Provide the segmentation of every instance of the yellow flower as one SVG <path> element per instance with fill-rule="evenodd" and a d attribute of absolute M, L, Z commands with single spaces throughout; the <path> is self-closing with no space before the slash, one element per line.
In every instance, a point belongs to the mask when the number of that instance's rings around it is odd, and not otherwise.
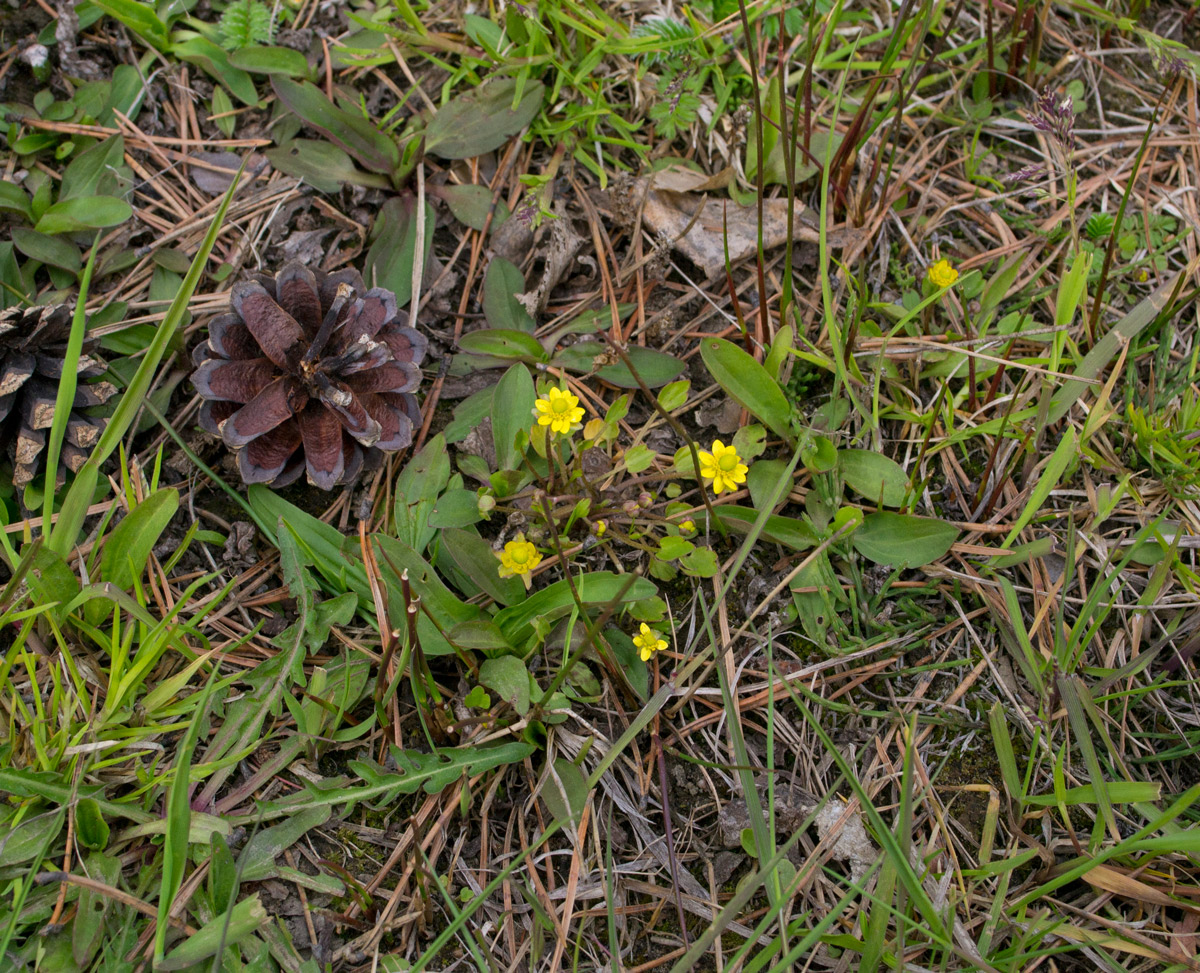
<path fill-rule="evenodd" d="M 643 662 L 649 661 L 653 654 L 667 647 L 667 641 L 658 637 L 658 632 L 652 629 L 645 623 L 641 623 L 639 634 L 633 638 L 633 642 L 640 652 L 640 657 Z"/>
<path fill-rule="evenodd" d="M 946 259 L 941 259 L 931 266 L 928 271 L 928 279 L 936 288 L 945 288 L 951 286 L 957 281 L 959 274 Z"/>
<path fill-rule="evenodd" d="M 599 537 L 603 536 L 607 529 L 607 523 L 603 520 L 595 522 L 594 531 L 596 536 Z"/>
<path fill-rule="evenodd" d="M 542 561 L 542 556 L 533 544 L 525 540 L 523 534 L 518 534 L 516 539 L 506 543 L 503 552 L 495 552 L 500 560 L 499 573 L 500 577 L 523 576 L 527 575 Z"/>
<path fill-rule="evenodd" d="M 552 432 L 560 434 L 569 434 L 573 426 L 583 418 L 585 411 L 579 404 L 579 399 L 570 393 L 558 388 L 551 388 L 546 395 L 535 400 L 535 413 L 539 425 L 549 426 Z"/>
<path fill-rule="evenodd" d="M 689 519 L 681 523 L 679 527 L 681 534 L 690 534 L 695 532 L 696 528 L 694 521 Z"/>
<path fill-rule="evenodd" d="M 712 480 L 713 492 L 718 495 L 727 490 L 733 492 L 737 489 L 737 485 L 746 482 L 747 466 L 743 464 L 734 446 L 726 446 L 719 439 L 712 443 L 712 452 L 698 451 L 700 463 L 700 474 L 703 478 Z"/>

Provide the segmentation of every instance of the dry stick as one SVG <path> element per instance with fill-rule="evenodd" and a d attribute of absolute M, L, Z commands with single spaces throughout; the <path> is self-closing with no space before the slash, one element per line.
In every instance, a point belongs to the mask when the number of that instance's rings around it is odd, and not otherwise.
<path fill-rule="evenodd" d="M 39 873 L 35 879 L 35 884 L 44 885 L 56 882 L 73 885 L 104 896 L 128 906 L 155 919 L 158 913 L 157 907 L 151 905 L 121 889 L 110 886 L 89 877 L 59 871 Z M 189 935 L 195 935 L 198 930 L 185 924 L 176 918 L 171 923 Z"/>

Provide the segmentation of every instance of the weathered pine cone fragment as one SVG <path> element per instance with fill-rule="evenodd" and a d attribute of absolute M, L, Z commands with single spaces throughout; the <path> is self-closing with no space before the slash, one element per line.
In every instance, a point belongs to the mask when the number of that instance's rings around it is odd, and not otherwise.
<path fill-rule="evenodd" d="M 377 463 L 383 454 L 409 447 L 420 412 L 414 393 L 421 380 L 419 365 L 427 349 L 427 339 L 408 326 L 392 292 L 379 288 L 367 289 L 358 271 L 346 270 L 326 275 L 292 262 L 274 278 L 262 277 L 235 285 L 231 295 L 232 312 L 211 321 L 209 338 L 195 350 L 193 383 L 204 401 L 199 419 L 202 428 L 221 437 L 237 454 L 239 470 L 244 482 L 286 486 L 307 470 L 309 481 L 325 490 L 353 481 L 367 464 Z"/>
<path fill-rule="evenodd" d="M 23 308 L 13 307 L 0 312 L 0 432 L 13 461 L 13 484 L 21 488 L 31 482 L 39 471 L 54 414 L 74 310 L 66 304 Z M 99 341 L 86 338 L 77 365 L 77 389 L 67 422 L 60 463 L 74 472 L 82 466 L 103 430 L 106 419 L 86 416 L 82 410 L 104 404 L 117 390 L 107 381 L 91 381 L 106 372 L 106 363 L 95 355 Z"/>

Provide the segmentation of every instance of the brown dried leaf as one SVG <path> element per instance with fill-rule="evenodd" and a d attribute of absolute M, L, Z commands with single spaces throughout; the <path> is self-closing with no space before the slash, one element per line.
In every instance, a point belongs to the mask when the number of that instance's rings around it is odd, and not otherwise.
<path fill-rule="evenodd" d="M 654 234 L 664 234 L 673 241 L 673 247 L 702 269 L 706 277 L 711 279 L 723 271 L 725 264 L 724 236 L 727 226 L 729 258 L 732 264 L 756 252 L 758 235 L 757 206 L 742 207 L 725 198 L 699 197 L 691 194 L 667 190 L 651 189 L 646 195 L 643 221 Z M 787 242 L 787 199 L 770 199 L 763 202 L 763 246 L 768 250 Z M 819 233 L 807 215 L 807 207 L 797 201 L 794 210 L 794 239 L 816 242 Z M 635 199 L 642 194 L 638 188 Z"/>

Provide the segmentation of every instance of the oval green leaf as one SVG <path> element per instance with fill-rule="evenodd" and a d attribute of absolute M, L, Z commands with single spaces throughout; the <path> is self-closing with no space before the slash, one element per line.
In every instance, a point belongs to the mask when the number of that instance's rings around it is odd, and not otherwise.
<path fill-rule="evenodd" d="M 448 185 L 441 189 L 441 196 L 448 205 L 455 218 L 472 229 L 482 231 L 487 224 L 487 218 L 492 209 L 492 190 L 484 185 Z M 497 228 L 510 214 L 508 207 L 502 200 L 497 200 L 492 219 L 492 229 Z"/>
<path fill-rule="evenodd" d="M 774 432 L 790 443 L 795 441 L 790 425 L 791 407 L 779 386 L 761 364 L 745 351 L 728 341 L 720 338 L 704 338 L 700 344 L 701 356 L 710 373 L 720 386 L 736 401 L 754 415 Z"/>
<path fill-rule="evenodd" d="M 277 147 L 266 149 L 264 153 L 274 168 L 288 175 L 302 179 L 320 192 L 331 193 L 338 191 L 343 183 L 378 188 L 388 188 L 391 183 L 384 176 L 365 172 L 356 166 L 347 152 L 329 142 L 296 138 Z"/>
<path fill-rule="evenodd" d="M 73 243 L 23 227 L 14 227 L 11 232 L 13 242 L 18 250 L 31 259 L 78 274 L 82 268 L 82 259 L 79 249 Z"/>
<path fill-rule="evenodd" d="M 484 280 L 483 309 L 486 320 L 492 329 L 528 332 L 535 331 L 535 323 L 524 305 L 516 299 L 516 294 L 525 292 L 525 281 L 519 269 L 509 261 L 500 257 L 494 257 L 488 267 Z"/>
<path fill-rule="evenodd" d="M 856 449 L 843 449 L 838 452 L 844 482 L 871 503 L 878 503 L 890 507 L 898 507 L 903 504 L 908 488 L 908 478 L 903 469 L 893 460 L 875 451 Z"/>
<path fill-rule="evenodd" d="M 50 206 L 39 220 L 35 228 L 39 232 L 49 234 L 65 233 L 116 226 L 132 217 L 132 209 L 129 203 L 115 197 L 99 195 L 64 200 Z"/>
<path fill-rule="evenodd" d="M 252 74 L 280 74 L 292 77 L 307 77 L 310 73 L 310 67 L 304 55 L 298 51 L 290 48 L 275 46 L 250 46 L 230 53 L 228 59 L 230 64 L 236 68 Z"/>
<path fill-rule="evenodd" d="M 538 340 L 525 331 L 492 328 L 479 330 L 463 335 L 459 341 L 459 345 L 463 350 L 473 354 L 487 355 L 510 361 L 544 362 L 550 358 Z"/>
<path fill-rule="evenodd" d="M 522 716 L 530 709 L 531 697 L 529 672 L 524 662 L 513 656 L 501 656 L 496 658 L 486 660 L 480 665 L 479 680 L 481 684 L 496 692 L 502 700 L 510 704 L 517 713 Z"/>
<path fill-rule="evenodd" d="M 110 828 L 104 818 L 98 802 L 93 798 L 85 797 L 78 800 L 75 812 L 77 841 L 85 847 L 94 850 L 101 850 L 106 847 L 110 834 Z"/>
<path fill-rule="evenodd" d="M 369 171 L 392 176 L 400 164 L 399 148 L 390 137 L 376 128 L 369 120 L 338 108 L 314 85 L 306 81 L 296 82 L 283 75 L 275 74 L 271 76 L 272 87 L 283 103 L 301 118 L 351 155 Z"/>
<path fill-rule="evenodd" d="M 685 369 L 685 363 L 668 354 L 639 346 L 631 345 L 626 352 L 634 371 L 623 361 L 601 367 L 596 372 L 597 377 L 618 387 L 631 389 L 640 387 L 634 372 L 648 388 L 658 388 L 674 380 Z"/>
<path fill-rule="evenodd" d="M 918 567 L 936 561 L 948 551 L 958 537 L 958 530 L 952 525 L 940 520 L 887 512 L 877 512 L 866 516 L 861 527 L 851 536 L 850 541 L 857 552 L 877 564 L 901 567 Z"/>
<path fill-rule="evenodd" d="M 511 643 L 520 644 L 529 633 L 529 627 L 533 620 L 540 617 L 552 621 L 577 608 L 568 580 L 553 583 L 517 604 L 496 613 L 495 622 Z M 577 594 L 582 603 L 600 609 L 619 599 L 625 604 L 656 596 L 658 589 L 651 580 L 606 572 L 593 572 L 578 577 L 575 582 Z"/>
<path fill-rule="evenodd" d="M 426 132 L 425 150 L 444 159 L 464 159 L 474 157 L 498 148 L 532 121 L 540 109 L 544 98 L 545 88 L 541 82 L 526 82 L 522 90 L 520 101 L 514 106 L 518 83 L 516 79 L 507 78 L 487 81 L 452 100 L 438 111 Z"/>
<path fill-rule="evenodd" d="M 524 443 L 517 442 L 520 433 L 526 443 L 528 431 L 534 422 L 533 415 L 534 405 L 537 395 L 528 370 L 523 364 L 515 364 L 509 368 L 494 389 L 492 416 L 492 430 L 498 469 L 513 471 L 519 469 L 524 451 Z"/>
<path fill-rule="evenodd" d="M 469 579 L 498 603 L 507 606 L 523 600 L 526 594 L 523 582 L 517 577 L 499 577 L 500 562 L 488 542 L 477 534 L 458 528 L 446 528 L 441 531 L 442 550 Z"/>

